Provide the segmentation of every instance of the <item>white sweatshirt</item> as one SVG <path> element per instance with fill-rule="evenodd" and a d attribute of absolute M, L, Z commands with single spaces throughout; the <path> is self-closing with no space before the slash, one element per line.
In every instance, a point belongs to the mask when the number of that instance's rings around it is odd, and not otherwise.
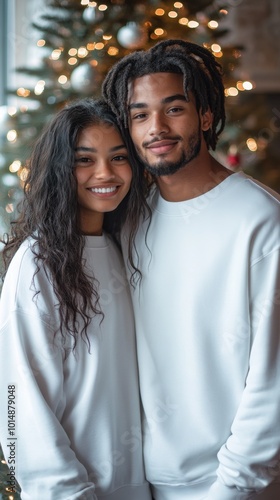
<path fill-rule="evenodd" d="M 136 244 L 143 281 L 132 292 L 135 313 L 141 393 L 145 415 L 144 458 L 147 478 L 154 486 L 155 500 L 242 500 L 252 498 L 280 475 L 280 265 L 279 258 L 280 236 L 280 212 L 279 197 L 243 174 L 237 172 L 203 195 L 187 201 L 174 203 L 165 201 L 156 190 L 151 197 L 152 219 L 145 244 L 146 221 L 138 232 Z M 267 488 L 263 496 L 257 498 L 272 499 Z M 126 251 L 126 238 L 124 234 L 123 247 Z M 280 484 L 277 490 L 280 499 Z"/>
<path fill-rule="evenodd" d="M 41 267 L 35 278 L 35 287 L 41 291 L 34 299 L 34 287 L 31 283 L 35 268 L 33 255 L 29 247 L 33 240 L 23 244 L 15 256 L 8 270 L 2 293 L 0 311 L 0 364 L 1 368 L 0 397 L 0 438 L 5 456 L 22 489 L 21 498 L 25 500 L 151 500 L 148 484 L 144 478 L 142 452 L 138 378 L 135 351 L 134 323 L 130 298 L 121 257 L 110 238 L 104 235 L 100 237 L 87 237 L 84 255 L 88 269 L 93 271 L 99 282 L 100 304 L 106 317 L 100 325 L 100 317 L 95 317 L 89 330 L 90 354 L 84 341 L 78 341 L 74 354 L 69 337 L 64 346 L 58 333 L 53 346 L 53 335 L 58 323 L 58 304 L 47 276 Z M 8 402 L 11 411 L 8 416 Z"/>

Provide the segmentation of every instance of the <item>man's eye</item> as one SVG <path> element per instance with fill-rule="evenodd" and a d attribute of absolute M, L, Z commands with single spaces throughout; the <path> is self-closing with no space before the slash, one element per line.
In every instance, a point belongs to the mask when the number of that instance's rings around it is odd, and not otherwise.
<path fill-rule="evenodd" d="M 171 107 L 173 108 L 169 109 L 169 112 L 174 113 L 182 111 L 183 108 L 179 107 Z"/>
<path fill-rule="evenodd" d="M 138 114 L 133 116 L 132 119 L 133 120 L 142 119 L 146 117 L 146 113 L 140 113 Z"/>

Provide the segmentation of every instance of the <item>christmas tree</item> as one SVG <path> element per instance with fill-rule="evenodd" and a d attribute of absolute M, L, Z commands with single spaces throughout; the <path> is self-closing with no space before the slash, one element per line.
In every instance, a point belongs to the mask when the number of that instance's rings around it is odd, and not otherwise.
<path fill-rule="evenodd" d="M 27 170 L 26 164 L 31 148 L 43 127 L 57 110 L 73 99 L 89 96 L 99 97 L 102 81 L 112 64 L 133 50 L 145 49 L 161 40 L 169 38 L 182 38 L 203 45 L 213 53 L 224 68 L 227 102 L 228 122 L 217 153 L 223 163 L 232 168 L 240 168 L 240 145 L 246 159 L 246 163 L 256 176 L 259 172 L 256 166 L 259 160 L 254 152 L 257 145 L 253 138 L 254 124 L 243 126 L 249 110 L 254 109 L 254 102 L 246 100 L 251 83 L 236 81 L 234 71 L 241 54 L 241 47 L 222 47 L 221 42 L 226 31 L 222 28 L 223 17 L 227 15 L 226 7 L 216 0 L 190 0 L 183 2 L 164 0 L 108 0 L 104 3 L 85 0 L 46 0 L 46 8 L 37 21 L 32 23 L 40 35 L 37 42 L 42 54 L 41 65 L 35 68 L 18 68 L 18 73 L 28 75 L 34 84 L 9 90 L 11 94 L 19 97 L 20 104 L 17 108 L 9 107 L 6 115 L 2 117 L 2 128 L 5 132 L 0 145 L 0 176 L 1 180 L 0 201 L 0 234 L 7 230 L 11 219 L 15 217 L 17 204 L 20 199 Z M 8 481 L 8 468 L 1 454 L 0 473 L 0 498 L 12 500 L 19 497 L 19 489 L 13 492 Z M 238 115 L 239 106 L 236 106 L 236 99 L 242 99 L 243 116 Z"/>

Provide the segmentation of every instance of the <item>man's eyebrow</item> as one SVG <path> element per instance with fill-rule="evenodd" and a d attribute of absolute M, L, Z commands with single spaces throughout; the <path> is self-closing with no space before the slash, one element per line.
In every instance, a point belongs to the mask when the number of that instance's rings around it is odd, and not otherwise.
<path fill-rule="evenodd" d="M 161 100 L 161 104 L 167 104 L 172 102 L 176 100 L 187 102 L 185 95 L 181 94 L 174 94 L 176 95 L 169 96 Z M 128 106 L 129 110 L 136 109 L 141 109 L 149 107 L 147 106 L 149 105 L 144 102 L 135 102 L 137 103 L 132 103 Z"/>

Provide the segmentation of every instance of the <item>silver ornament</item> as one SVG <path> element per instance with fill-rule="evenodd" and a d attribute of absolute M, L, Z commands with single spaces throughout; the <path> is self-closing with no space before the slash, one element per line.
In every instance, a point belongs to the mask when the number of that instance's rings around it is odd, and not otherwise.
<path fill-rule="evenodd" d="M 94 89 L 95 85 L 96 76 L 96 72 L 95 68 L 88 63 L 82 63 L 73 70 L 70 79 L 71 85 L 74 90 L 81 93 L 88 93 Z"/>
<path fill-rule="evenodd" d="M 117 34 L 117 40 L 124 48 L 133 49 L 141 48 L 145 44 L 147 39 L 147 35 L 146 30 L 135 22 L 130 22 L 121 28 L 120 28 Z"/>

